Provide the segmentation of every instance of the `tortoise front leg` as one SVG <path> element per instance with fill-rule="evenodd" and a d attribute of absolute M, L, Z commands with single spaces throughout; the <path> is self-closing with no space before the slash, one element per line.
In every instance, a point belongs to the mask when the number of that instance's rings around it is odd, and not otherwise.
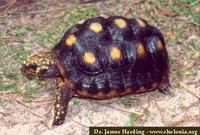
<path fill-rule="evenodd" d="M 62 78 L 58 78 L 60 79 L 57 79 L 57 87 L 58 91 L 57 92 L 57 96 L 55 104 L 54 115 L 53 125 L 59 125 L 63 123 L 65 119 L 66 114 L 69 102 L 73 96 L 74 94 L 74 92 L 67 87 L 64 82 Z"/>

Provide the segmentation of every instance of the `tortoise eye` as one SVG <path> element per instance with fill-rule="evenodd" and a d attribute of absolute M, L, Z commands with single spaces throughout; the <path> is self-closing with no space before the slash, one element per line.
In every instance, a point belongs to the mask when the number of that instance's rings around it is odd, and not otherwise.
<path fill-rule="evenodd" d="M 36 63 L 32 63 L 28 66 L 32 69 L 35 70 L 37 68 L 37 64 Z"/>

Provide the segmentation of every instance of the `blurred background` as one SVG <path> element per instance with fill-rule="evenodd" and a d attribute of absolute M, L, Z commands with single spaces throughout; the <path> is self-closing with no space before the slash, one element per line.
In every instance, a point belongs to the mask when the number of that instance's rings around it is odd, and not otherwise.
<path fill-rule="evenodd" d="M 88 126 L 200 126 L 200 51 L 200 1 L 196 0 L 105 0 L 10 0 L 0 0 L 0 120 L 0 134 L 3 135 L 7 134 L 32 135 L 40 134 L 45 135 L 57 134 L 62 135 L 88 135 Z M 60 40 L 66 30 L 74 24 L 86 19 L 97 16 L 109 16 L 111 15 L 120 15 L 132 18 L 141 17 L 148 21 L 148 23 L 158 27 L 164 35 L 170 59 L 170 78 L 172 95 L 166 95 L 156 91 L 149 93 L 145 93 L 138 95 L 131 95 L 123 98 L 100 101 L 87 100 L 74 98 L 70 103 L 67 116 L 64 124 L 58 127 L 51 127 L 53 116 L 52 108 L 55 100 L 55 82 L 51 80 L 41 81 L 37 79 L 30 81 L 21 75 L 20 70 L 21 64 L 26 57 L 32 54 L 42 51 L 50 51 L 53 46 Z"/>

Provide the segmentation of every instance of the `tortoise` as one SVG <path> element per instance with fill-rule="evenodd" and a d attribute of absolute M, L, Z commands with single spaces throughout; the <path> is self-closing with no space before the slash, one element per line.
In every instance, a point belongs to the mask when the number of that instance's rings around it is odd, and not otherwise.
<path fill-rule="evenodd" d="M 167 92 L 169 85 L 169 61 L 164 38 L 159 29 L 147 23 L 147 21 L 141 18 L 128 18 L 121 16 L 112 16 L 108 17 L 96 17 L 88 19 L 81 23 L 74 25 L 66 31 L 64 35 L 58 43 L 53 47 L 51 52 L 43 52 L 29 56 L 25 61 L 25 62 L 21 69 L 23 75 L 31 79 L 34 75 L 42 79 L 47 79 L 49 78 L 56 79 L 57 83 L 57 96 L 55 104 L 53 125 L 59 125 L 63 123 L 66 115 L 69 101 L 74 97 L 99 100 L 103 100 L 118 97 L 122 97 L 126 95 L 135 94 L 152 91 L 157 89 L 162 92 Z"/>

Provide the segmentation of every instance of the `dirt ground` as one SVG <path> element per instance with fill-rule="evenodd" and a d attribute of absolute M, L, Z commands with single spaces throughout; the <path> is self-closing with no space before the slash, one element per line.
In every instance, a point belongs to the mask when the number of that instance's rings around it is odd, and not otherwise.
<path fill-rule="evenodd" d="M 200 29 L 200 2 L 197 0 L 190 0 L 164 1 L 160 0 L 156 1 L 151 0 L 147 1 L 141 0 L 101 0 L 97 1 L 91 0 L 57 0 L 43 0 L 39 1 L 33 0 L 1 0 L 0 3 L 0 96 L 0 135 L 88 135 L 88 127 L 93 126 L 200 126 Z M 103 16 L 116 15 L 123 15 L 129 17 L 141 17 L 146 19 L 151 24 L 158 27 L 164 34 L 170 59 L 170 70 L 171 94 L 164 94 L 157 91 L 136 95 L 132 95 L 121 98 L 112 99 L 103 101 L 98 101 L 82 99 L 74 99 L 70 102 L 67 117 L 63 125 L 52 127 L 51 125 L 53 118 L 53 107 L 55 96 L 55 82 L 51 80 L 41 81 L 37 79 L 29 81 L 20 74 L 20 66 L 23 61 L 28 55 L 42 51 L 49 51 L 59 40 L 67 29 L 74 24 L 82 20 L 99 15 Z"/>

